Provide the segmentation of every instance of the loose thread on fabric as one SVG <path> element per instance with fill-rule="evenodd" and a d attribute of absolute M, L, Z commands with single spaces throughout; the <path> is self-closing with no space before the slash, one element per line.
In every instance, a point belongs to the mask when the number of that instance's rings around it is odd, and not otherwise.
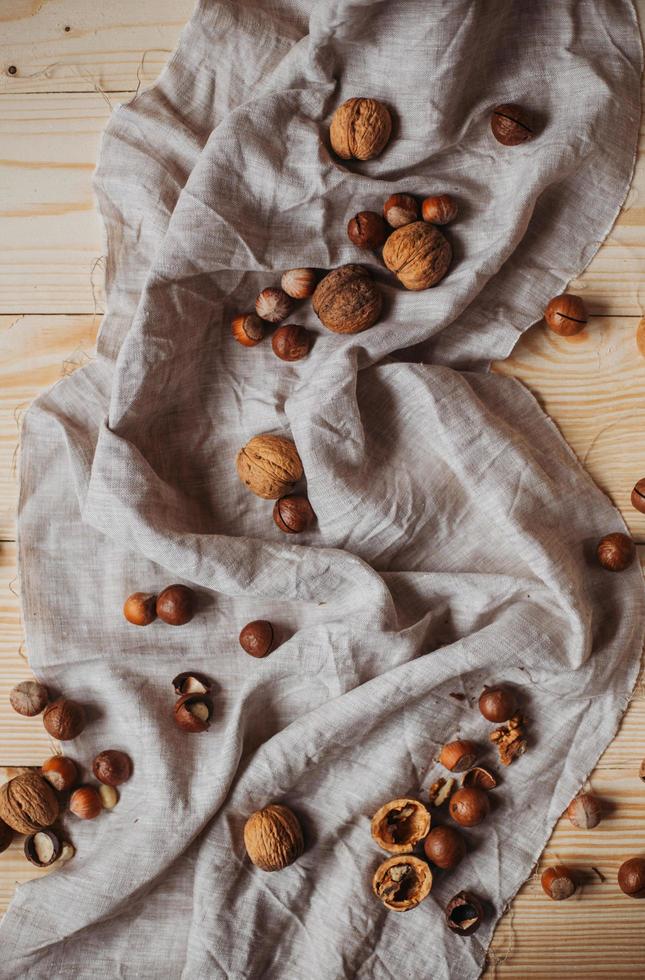
<path fill-rule="evenodd" d="M 133 100 L 138 96 L 143 82 L 141 75 L 144 69 L 146 56 L 151 53 L 160 53 L 168 55 L 171 54 L 171 49 L 162 49 L 152 48 L 144 50 L 140 61 L 137 67 L 137 86 L 133 96 Z"/>
<path fill-rule="evenodd" d="M 497 969 L 509 960 L 515 951 L 516 937 L 516 932 L 514 926 L 514 921 L 515 913 L 514 906 L 510 905 L 507 909 L 507 917 L 509 933 L 509 938 L 507 948 L 501 953 L 489 948 L 487 955 L 487 960 L 489 964 L 493 969 L 493 978 L 497 977 Z"/>

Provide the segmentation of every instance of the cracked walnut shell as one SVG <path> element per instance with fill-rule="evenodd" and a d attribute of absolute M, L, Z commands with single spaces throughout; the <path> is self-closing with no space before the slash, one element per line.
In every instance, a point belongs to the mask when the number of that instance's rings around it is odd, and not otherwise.
<path fill-rule="evenodd" d="M 383 259 L 388 269 L 395 274 L 405 288 L 416 291 L 429 288 L 439 283 L 447 273 L 452 257 L 452 247 L 440 230 L 436 227 L 423 221 L 415 221 L 395 230 L 388 238 L 383 248 Z"/>
<path fill-rule="evenodd" d="M 347 264 L 328 273 L 318 285 L 313 295 L 312 302 L 314 311 L 325 327 L 333 332 L 345 334 L 357 333 L 370 327 L 376 322 L 380 314 L 382 305 L 382 294 L 366 269 L 356 264 Z"/>
<path fill-rule="evenodd" d="M 395 854 L 411 852 L 416 844 L 426 837 L 430 829 L 430 816 L 424 805 L 412 798 L 399 798 L 384 804 L 373 817 L 371 824 L 372 837 L 381 848 Z"/>
<path fill-rule="evenodd" d="M 351 98 L 342 104 L 333 115 L 330 128 L 330 142 L 335 153 L 343 159 L 369 160 L 379 155 L 387 144 L 391 133 L 392 123 L 390 113 L 384 104 L 369 98 Z"/>
<path fill-rule="evenodd" d="M 303 475 L 303 467 L 294 443 L 288 439 L 273 435 L 258 435 L 251 439 L 239 452 L 236 459 L 236 466 L 239 478 L 254 494 L 265 499 L 277 499 L 290 492 Z"/>
<path fill-rule="evenodd" d="M 252 863 L 262 870 L 269 872 L 280 870 L 293 863 L 304 851 L 304 842 L 301 826 L 295 814 L 285 806 L 277 804 L 270 804 L 264 808 L 255 812 L 247 819 L 244 829 L 244 842 L 247 853 Z"/>
<path fill-rule="evenodd" d="M 412 855 L 404 855 L 391 858 L 382 863 L 375 871 L 372 881 L 373 892 L 389 910 L 404 912 L 417 906 L 429 893 L 432 887 L 433 878 L 431 870 L 426 862 Z"/>
<path fill-rule="evenodd" d="M 37 772 L 24 772 L 0 786 L 0 819 L 17 832 L 29 835 L 53 824 L 59 815 L 59 804 L 54 791 L 50 784 Z"/>

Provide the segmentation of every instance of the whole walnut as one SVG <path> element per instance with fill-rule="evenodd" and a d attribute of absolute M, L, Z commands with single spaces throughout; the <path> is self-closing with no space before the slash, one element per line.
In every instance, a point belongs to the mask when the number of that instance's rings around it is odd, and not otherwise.
<path fill-rule="evenodd" d="M 379 155 L 386 145 L 390 137 L 392 125 L 390 113 L 384 104 L 369 98 L 351 98 L 341 105 L 333 115 L 330 128 L 330 140 L 334 152 L 343 159 L 369 160 Z"/>
<path fill-rule="evenodd" d="M 0 819 L 15 831 L 28 835 L 36 832 L 54 823 L 59 813 L 58 800 L 52 786 L 36 771 L 22 773 L 0 786 Z"/>
<path fill-rule="evenodd" d="M 452 258 L 452 249 L 450 244 L 438 228 L 423 221 L 417 221 L 396 229 L 389 237 L 383 249 L 383 259 L 388 269 L 395 273 L 400 282 L 409 290 L 422 290 L 434 286 L 445 276 Z"/>
<path fill-rule="evenodd" d="M 303 467 L 295 445 L 291 440 L 276 435 L 259 435 L 252 438 L 237 454 L 236 465 L 239 478 L 254 494 L 265 499 L 277 499 L 291 491 L 295 483 L 303 477 Z"/>
<path fill-rule="evenodd" d="M 321 280 L 313 294 L 312 303 L 314 311 L 326 328 L 337 333 L 357 333 L 372 326 L 377 320 L 380 314 L 382 305 L 382 294 L 368 272 L 360 265 L 348 264 L 332 271 Z"/>
<path fill-rule="evenodd" d="M 265 871 L 275 871 L 283 869 L 292 863 L 303 853 L 304 843 L 301 826 L 295 814 L 285 806 L 277 804 L 270 804 L 264 808 L 255 812 L 247 819 L 244 829 L 244 842 L 249 857 L 254 865 Z"/>

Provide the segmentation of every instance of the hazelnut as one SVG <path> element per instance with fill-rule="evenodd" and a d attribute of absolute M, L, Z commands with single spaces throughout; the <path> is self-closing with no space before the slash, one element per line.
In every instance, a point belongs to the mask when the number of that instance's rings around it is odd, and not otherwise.
<path fill-rule="evenodd" d="M 85 726 L 85 712 L 82 706 L 71 699 L 61 698 L 49 705 L 46 709 L 43 716 L 43 723 L 46 730 L 53 738 L 61 741 L 74 739 L 81 733 Z"/>
<path fill-rule="evenodd" d="M 361 211 L 350 220 L 347 227 L 347 233 L 350 240 L 353 244 L 361 248 L 375 250 L 381 247 L 386 240 L 389 233 L 389 229 L 383 217 L 375 211 Z"/>
<path fill-rule="evenodd" d="M 517 704 L 515 694 L 504 686 L 499 685 L 492 687 L 485 687 L 478 702 L 480 712 L 489 722 L 500 723 L 509 720 L 516 710 Z"/>
<path fill-rule="evenodd" d="M 20 774 L 0 786 L 0 819 L 14 830 L 22 834 L 31 834 L 53 824 L 58 816 L 59 810 L 58 800 L 50 784 L 38 773 L 33 770 Z"/>
<path fill-rule="evenodd" d="M 544 891 L 550 898 L 557 901 L 564 900 L 572 896 L 576 890 L 576 886 L 575 879 L 571 870 L 565 866 L 561 865 L 546 868 L 541 877 L 541 884 Z"/>
<path fill-rule="evenodd" d="M 453 820 L 462 826 L 469 827 L 475 826 L 482 822 L 489 814 L 490 806 L 488 794 L 479 787 L 462 787 L 453 794 L 449 803 L 449 813 Z"/>
<path fill-rule="evenodd" d="M 231 329 L 233 337 L 242 345 L 248 347 L 252 347 L 260 343 L 264 336 L 264 328 L 260 317 L 255 313 L 245 313 L 237 316 L 232 320 Z"/>
<path fill-rule="evenodd" d="M 417 906 L 429 893 L 432 887 L 433 878 L 431 870 L 426 862 L 412 855 L 400 855 L 388 859 L 377 868 L 372 879 L 372 888 L 374 893 L 389 910 L 404 912 Z"/>
<path fill-rule="evenodd" d="M 27 837 L 24 843 L 24 850 L 25 856 L 30 863 L 41 868 L 46 867 L 54 863 L 61 855 L 62 844 L 57 834 L 50 830 L 41 830 Z"/>
<path fill-rule="evenodd" d="M 153 622 L 156 618 L 156 612 L 155 608 L 157 596 L 151 593 L 136 592 L 132 594 L 126 599 L 123 609 L 123 614 L 127 621 L 134 625 L 141 626 L 146 626 Z"/>
<path fill-rule="evenodd" d="M 584 302 L 579 296 L 572 294 L 562 294 L 550 299 L 544 313 L 544 318 L 547 325 L 552 331 L 562 336 L 573 336 L 581 332 L 587 324 L 587 314 Z"/>
<path fill-rule="evenodd" d="M 293 309 L 294 305 L 293 299 L 281 288 L 277 287 L 268 287 L 261 291 L 256 300 L 255 305 L 255 309 L 258 316 L 262 319 L 274 324 L 278 323 L 285 319 Z"/>
<path fill-rule="evenodd" d="M 535 134 L 533 122 L 529 114 L 521 107 L 515 104 L 503 104 L 494 108 L 491 117 L 491 129 L 498 142 L 506 146 L 515 146 L 533 139 Z"/>
<path fill-rule="evenodd" d="M 645 513 L 645 479 L 640 479 L 635 485 L 631 494 L 631 503 L 634 508 L 641 513 Z"/>
<path fill-rule="evenodd" d="M 4 820 L 0 820 L 0 853 L 6 850 L 10 845 L 13 839 L 13 830 Z"/>
<path fill-rule="evenodd" d="M 41 768 L 41 775 L 59 792 L 63 792 L 71 789 L 78 780 L 78 770 L 74 761 L 68 757 L 62 756 L 53 756 L 45 761 Z"/>
<path fill-rule="evenodd" d="M 386 803 L 378 810 L 372 819 L 371 826 L 371 834 L 376 843 L 385 850 L 392 853 L 408 853 L 428 834 L 430 827 L 430 816 L 424 805 L 412 798 L 401 798 Z"/>
<path fill-rule="evenodd" d="M 183 672 L 176 676 L 172 682 L 175 692 L 179 696 L 185 694 L 210 694 L 212 687 L 210 680 L 202 674 L 197 672 Z"/>
<path fill-rule="evenodd" d="M 363 161 L 371 159 L 379 155 L 386 145 L 390 137 L 392 125 L 390 113 L 383 103 L 369 98 L 351 98 L 342 104 L 335 112 L 332 118 L 330 128 L 330 142 L 335 153 L 343 159 L 357 159 Z"/>
<path fill-rule="evenodd" d="M 275 435 L 259 435 L 252 438 L 238 453 L 236 459 L 236 467 L 239 478 L 254 494 L 265 499 L 276 499 L 292 490 L 295 483 L 303 477 L 303 467 L 294 443 L 290 440 Z"/>
<path fill-rule="evenodd" d="M 475 767 L 464 774 L 462 781 L 462 787 L 476 787 L 488 791 L 497 787 L 497 780 L 493 773 L 482 767 Z"/>
<path fill-rule="evenodd" d="M 93 764 L 93 773 L 99 782 L 111 786 L 117 786 L 129 780 L 132 774 L 132 763 L 130 757 L 124 752 L 117 750 L 104 750 L 95 757 Z"/>
<path fill-rule="evenodd" d="M 101 801 L 102 807 L 109 810 L 114 808 L 118 802 L 119 798 L 118 792 L 114 786 L 102 784 L 98 790 Z"/>
<path fill-rule="evenodd" d="M 316 271 L 311 268 L 298 268 L 286 271 L 282 276 L 281 281 L 282 289 L 291 297 L 297 300 L 302 300 L 312 295 L 315 289 L 317 281 Z"/>
<path fill-rule="evenodd" d="M 423 220 L 429 223 L 437 225 L 444 225 L 449 223 L 456 218 L 458 211 L 458 207 L 454 198 L 447 194 L 442 194 L 426 197 L 422 203 L 422 214 Z"/>
<path fill-rule="evenodd" d="M 264 620 L 259 620 L 248 623 L 241 631 L 239 637 L 239 643 L 245 651 L 252 656 L 257 658 L 261 658 L 267 655 L 272 650 L 274 641 L 274 631 L 271 623 Z"/>
<path fill-rule="evenodd" d="M 295 534 L 300 533 L 310 528 L 315 521 L 315 514 L 308 499 L 301 495 L 288 495 L 277 500 L 273 509 L 273 519 L 278 528 L 287 534 Z"/>
<path fill-rule="evenodd" d="M 445 778 L 441 777 L 430 786 L 429 793 L 429 801 L 432 806 L 439 807 L 443 805 L 449 798 L 452 793 L 456 783 L 455 778 L 451 777 Z"/>
<path fill-rule="evenodd" d="M 41 713 L 47 705 L 48 699 L 48 693 L 45 686 L 36 681 L 29 680 L 18 683 L 11 691 L 9 696 L 10 704 L 15 711 L 23 716 L 32 717 Z"/>
<path fill-rule="evenodd" d="M 432 829 L 423 844 L 425 854 L 429 861 L 442 869 L 454 869 L 464 857 L 466 853 L 466 846 L 462 835 L 452 827 L 444 826 L 439 826 Z"/>
<path fill-rule="evenodd" d="M 191 621 L 195 613 L 195 604 L 196 596 L 194 591 L 185 585 L 175 584 L 165 588 L 157 597 L 156 606 L 156 613 L 165 623 L 174 626 L 184 625 Z"/>
<path fill-rule="evenodd" d="M 368 271 L 359 265 L 348 264 L 334 270 L 327 274 L 317 286 L 312 299 L 313 310 L 326 328 L 337 333 L 357 333 L 372 326 L 377 320 L 380 314 L 382 305 L 382 295 Z"/>
<path fill-rule="evenodd" d="M 468 936 L 475 932 L 480 926 L 484 916 L 484 909 L 481 900 L 471 892 L 461 891 L 450 900 L 445 910 L 446 923 L 451 930 L 463 936 Z"/>
<path fill-rule="evenodd" d="M 635 548 L 631 538 L 619 532 L 609 534 L 602 538 L 597 547 L 597 556 L 599 562 L 604 569 L 618 572 L 627 569 L 633 562 L 635 555 Z"/>
<path fill-rule="evenodd" d="M 478 748 L 473 742 L 466 740 L 457 740 L 445 744 L 441 750 L 438 760 L 444 767 L 453 772 L 462 772 L 470 768 L 475 764 L 478 753 Z"/>
<path fill-rule="evenodd" d="M 641 898 L 645 897 L 645 859 L 641 858 L 633 858 L 624 862 L 619 868 L 617 878 L 620 889 L 627 895 L 634 898 Z"/>
<path fill-rule="evenodd" d="M 102 810 L 102 805 L 101 798 L 98 792 L 94 787 L 85 786 L 77 789 L 72 793 L 69 802 L 69 810 L 76 816 L 84 820 L 90 820 L 96 818 Z"/>
<path fill-rule="evenodd" d="M 272 336 L 272 348 L 277 357 L 288 362 L 300 360 L 308 355 L 311 344 L 311 335 L 305 327 L 293 324 L 287 324 L 279 327 Z"/>
<path fill-rule="evenodd" d="M 415 198 L 408 194 L 392 194 L 384 204 L 383 211 L 384 218 L 391 227 L 398 228 L 416 221 L 419 219 L 419 208 L 418 203 Z"/>
<path fill-rule="evenodd" d="M 184 731 L 191 733 L 201 733 L 208 730 L 213 710 L 212 701 L 208 695 L 200 694 L 185 694 L 178 699 L 174 708 L 174 718 L 178 727 Z"/>
<path fill-rule="evenodd" d="M 387 239 L 383 251 L 383 259 L 388 269 L 394 273 L 405 288 L 416 291 L 429 288 L 437 284 L 444 278 L 452 259 L 452 249 L 450 244 L 437 227 L 422 221 L 415 221 L 396 230 Z"/>
<path fill-rule="evenodd" d="M 582 829 L 590 829 L 596 826 L 602 820 L 602 808 L 601 803 L 597 798 L 590 794 L 586 793 L 581 793 L 570 803 L 567 809 L 567 815 L 571 823 L 576 827 Z"/>
<path fill-rule="evenodd" d="M 253 864 L 262 870 L 269 872 L 282 870 L 300 857 L 304 849 L 304 841 L 301 826 L 295 814 L 286 806 L 277 804 L 270 804 L 262 809 L 253 813 L 246 821 L 243 834 L 246 851 Z"/>

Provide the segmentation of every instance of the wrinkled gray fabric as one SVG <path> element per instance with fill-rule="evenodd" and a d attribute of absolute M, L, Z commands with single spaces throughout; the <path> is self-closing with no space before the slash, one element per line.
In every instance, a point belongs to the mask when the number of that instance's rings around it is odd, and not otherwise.
<path fill-rule="evenodd" d="M 639 119 L 640 38 L 630 2 L 434 0 L 231 3 L 202 0 L 159 84 L 113 114 L 104 138 L 96 185 L 109 243 L 108 306 L 96 360 L 35 402 L 23 427 L 19 533 L 23 607 L 31 665 L 48 684 L 91 706 L 91 723 L 66 751 L 85 763 L 106 746 L 128 750 L 136 769 L 115 810 L 88 824 L 66 820 L 78 856 L 55 876 L 20 887 L 0 930 L 0 976 L 243 978 L 469 978 L 479 975 L 496 920 L 531 870 L 556 820 L 613 736 L 635 679 L 645 626 L 642 580 L 637 566 L 618 576 L 601 570 L 592 558 L 598 537 L 624 526 L 526 389 L 487 371 L 586 263 L 611 226 L 630 183 Z M 484 684 L 502 680 L 515 685 L 529 721 L 531 749 L 505 773 L 490 820 L 469 832 L 470 853 L 454 873 L 438 873 L 429 899 L 405 916 L 385 911 L 370 893 L 370 875 L 385 856 L 370 839 L 369 818 L 386 799 L 426 791 L 438 774 L 437 747 L 456 734 L 475 739 L 495 758 L 475 700 Z M 275 359 L 268 341 L 249 351 L 231 340 L 229 321 L 290 266 L 331 268 L 350 261 L 368 262 L 381 282 L 386 306 L 379 324 L 355 337 L 327 333 L 304 302 L 292 318 L 317 332 L 311 356 L 290 366 Z M 461 216 L 447 231 L 456 255 L 448 277 L 432 291 L 407 293 L 345 238 L 346 220 L 397 191 L 455 193 Z M 235 476 L 234 454 L 253 434 L 291 433 L 302 458 L 318 525 L 293 543 L 272 525 L 270 503 L 250 495 Z M 349 166 L 329 156 L 326 133 L 333 108 L 353 94 L 383 98 L 397 113 L 394 139 L 379 159 Z M 241 832 L 247 814 L 271 801 L 287 802 L 301 816 L 308 846 L 300 861 L 278 875 L 261 872 L 246 859 Z M 180 580 L 199 588 L 201 610 L 189 626 L 132 628 L 120 616 L 124 596 Z M 215 717 L 209 733 L 190 737 L 172 726 L 172 676 L 187 668 L 203 670 L 215 680 Z M 489 134 L 489 107 L 514 100 L 536 111 L 544 128 L 534 142 L 507 150 Z M 486 924 L 469 940 L 451 935 L 441 919 L 444 902 L 465 886 L 487 900 Z M 238 629 L 252 618 L 271 618 L 286 639 L 262 662 L 246 656 L 237 645 Z"/>

